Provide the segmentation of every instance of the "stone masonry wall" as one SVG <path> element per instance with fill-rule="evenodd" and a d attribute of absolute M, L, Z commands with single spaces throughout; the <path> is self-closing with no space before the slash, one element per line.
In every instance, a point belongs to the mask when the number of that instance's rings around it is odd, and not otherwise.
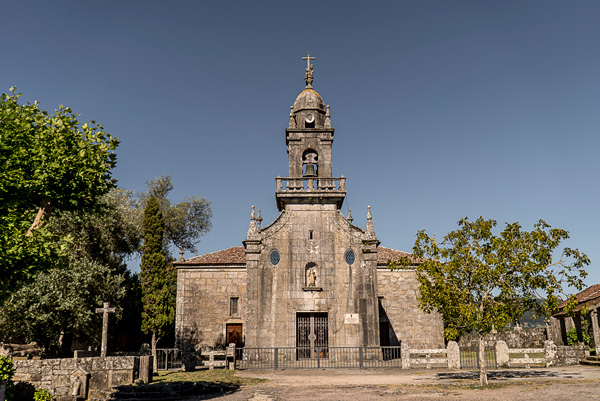
<path fill-rule="evenodd" d="M 192 268 L 178 267 L 177 278 L 177 293 L 176 334 L 178 346 L 182 347 L 187 342 L 199 348 L 224 346 L 226 341 L 226 323 L 244 323 L 245 319 L 246 284 L 246 269 L 242 267 L 225 267 L 196 267 Z M 230 297 L 238 297 L 238 313 L 235 317 L 230 315 Z"/>
<path fill-rule="evenodd" d="M 505 342 L 509 348 L 539 348 L 544 347 L 544 343 L 547 339 L 545 327 L 531 328 L 515 328 L 501 332 L 485 334 L 486 345 L 490 346 L 494 346 L 497 341 L 501 340 Z M 475 334 L 470 334 L 468 335 L 463 335 L 458 342 L 459 346 L 465 346 L 474 347 L 478 346 L 479 337 Z"/>
<path fill-rule="evenodd" d="M 589 348 L 585 345 L 580 345 L 576 346 L 557 346 L 557 366 L 577 365 L 583 359 L 589 356 Z"/>
<path fill-rule="evenodd" d="M 378 295 L 382 304 L 386 317 L 380 316 L 381 321 L 389 320 L 391 328 L 391 334 L 399 342 L 406 341 L 412 349 L 437 348 L 444 348 L 443 329 L 443 322 L 441 317 L 438 313 L 426 314 L 420 309 L 418 303 L 418 292 L 419 284 L 416 278 L 416 272 L 412 270 L 401 270 L 391 271 L 385 267 L 379 267 L 377 273 Z M 389 343 L 396 346 L 393 337 Z"/>
<path fill-rule="evenodd" d="M 15 373 L 14 380 L 28 383 L 35 387 L 48 390 L 57 400 L 66 399 L 70 400 L 78 377 L 82 387 L 87 375 L 89 379 L 88 393 L 98 390 L 108 389 L 112 386 L 130 384 L 139 377 L 139 357 L 130 356 L 128 357 L 100 357 L 69 359 L 14 360 Z"/>
<path fill-rule="evenodd" d="M 261 251 L 259 255 L 251 254 L 258 259 L 248 262 L 248 303 L 247 307 L 248 327 L 247 346 L 266 347 L 297 346 L 297 315 L 303 313 L 326 313 L 328 321 L 328 346 L 372 346 L 379 345 L 375 270 L 376 254 L 363 239 L 363 231 L 349 224 L 334 205 L 286 205 L 286 210 L 274 223 L 261 231 Z M 313 266 L 316 271 L 316 290 L 310 290 L 306 274 L 308 266 Z M 274 266 L 269 259 L 269 253 L 276 249 L 281 255 L 279 263 Z M 350 267 L 346 262 L 344 255 L 347 250 L 354 250 L 355 260 Z"/>

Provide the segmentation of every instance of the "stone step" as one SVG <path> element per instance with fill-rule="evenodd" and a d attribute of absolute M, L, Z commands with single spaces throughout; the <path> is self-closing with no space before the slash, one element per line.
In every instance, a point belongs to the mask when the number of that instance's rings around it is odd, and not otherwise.
<path fill-rule="evenodd" d="M 220 385 L 211 383 L 199 382 L 175 382 L 171 383 L 125 386 L 120 386 L 104 391 L 97 391 L 90 395 L 89 401 L 148 401 L 155 400 L 174 401 L 186 399 L 193 395 L 216 393 L 235 390 L 235 386 Z"/>
<path fill-rule="evenodd" d="M 596 359 L 590 359 L 590 357 L 588 357 L 579 361 L 581 365 L 596 366 L 600 366 L 600 360 Z"/>

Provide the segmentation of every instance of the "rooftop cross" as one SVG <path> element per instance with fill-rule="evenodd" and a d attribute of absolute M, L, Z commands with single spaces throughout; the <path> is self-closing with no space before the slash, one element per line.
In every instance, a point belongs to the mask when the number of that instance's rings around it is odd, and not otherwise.
<path fill-rule="evenodd" d="M 303 60 L 307 60 L 307 69 L 310 69 L 311 67 L 310 60 L 312 60 L 316 59 L 315 57 L 311 57 L 310 54 L 310 52 L 308 52 L 306 57 L 302 57 Z"/>
<path fill-rule="evenodd" d="M 305 76 L 306 88 L 308 89 L 312 89 L 313 75 L 313 67 L 314 67 L 310 62 L 310 61 L 315 59 L 315 57 L 311 57 L 309 52 L 307 52 L 307 56 L 306 57 L 302 57 L 303 60 L 307 60 L 307 66 Z"/>
<path fill-rule="evenodd" d="M 103 323 L 102 336 L 101 353 L 101 357 L 106 357 L 107 351 L 108 327 L 108 314 L 116 312 L 116 309 L 113 307 L 109 307 L 109 302 L 104 302 L 102 308 L 97 308 L 95 313 L 103 313 Z"/>

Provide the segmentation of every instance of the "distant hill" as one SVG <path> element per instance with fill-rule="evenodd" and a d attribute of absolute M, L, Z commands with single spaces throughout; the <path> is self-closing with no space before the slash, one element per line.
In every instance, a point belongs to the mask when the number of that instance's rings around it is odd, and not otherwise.
<path fill-rule="evenodd" d="M 526 312 L 523 317 L 523 318 L 519 320 L 520 325 L 525 328 L 538 327 L 545 327 L 545 322 L 543 317 L 540 317 L 534 318 L 534 313 L 532 312 Z"/>

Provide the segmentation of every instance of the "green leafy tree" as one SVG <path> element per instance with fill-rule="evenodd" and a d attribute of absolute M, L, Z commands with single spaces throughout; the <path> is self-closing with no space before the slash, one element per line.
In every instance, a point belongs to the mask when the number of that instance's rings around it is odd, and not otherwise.
<path fill-rule="evenodd" d="M 141 277 L 143 312 L 142 317 L 142 330 L 146 333 L 152 333 L 151 345 L 155 371 L 157 367 L 156 345 L 160 338 L 168 334 L 172 327 L 175 315 L 175 281 L 172 266 L 165 255 L 164 242 L 165 225 L 157 197 L 151 196 L 146 203 L 143 224 L 144 240 L 141 267 Z"/>
<path fill-rule="evenodd" d="M 163 215 L 165 225 L 164 246 L 168 251 L 173 245 L 181 251 L 179 252 L 188 251 L 192 252 L 196 250 L 195 245 L 199 242 L 201 237 L 210 230 L 212 214 L 211 209 L 211 202 L 203 198 L 196 196 L 190 198 L 186 198 L 182 201 L 175 204 L 171 203 L 167 196 L 173 188 L 172 180 L 170 175 L 166 175 L 146 182 L 148 188 L 148 192 L 140 194 L 142 205 L 145 205 L 147 201 L 150 197 L 154 197 L 158 202 Z"/>
<path fill-rule="evenodd" d="M 81 341 L 99 342 L 101 316 L 94 312 L 96 307 L 107 301 L 114 305 L 124 305 L 124 299 L 130 299 L 132 294 L 137 294 L 137 277 L 128 271 L 125 264 L 127 257 L 138 251 L 141 239 L 135 207 L 136 203 L 131 192 L 115 189 L 100 198 L 93 211 L 57 211 L 50 228 L 56 239 L 65 250 L 59 264 L 35 275 L 32 281 L 16 291 L 10 302 L 6 302 L 0 310 L 0 339 L 12 342 L 27 342 L 36 341 L 48 351 L 55 345 L 70 350 L 69 339 L 74 337 Z M 131 322 L 131 314 L 141 314 L 141 310 L 136 310 L 135 303 L 126 302 L 125 312 Z M 118 308 L 117 318 L 121 313 L 122 308 Z"/>
<path fill-rule="evenodd" d="M 570 238 L 567 231 L 551 227 L 541 219 L 531 232 L 523 231 L 518 223 L 508 224 L 497 236 L 492 231 L 497 224 L 495 220 L 485 220 L 481 217 L 472 222 L 465 218 L 458 222 L 458 229 L 447 234 L 440 244 L 423 231 L 418 231 L 412 258 L 404 258 L 396 263 L 390 263 L 390 268 L 414 266 L 416 257 L 416 272 L 420 287 L 420 306 L 426 313 L 439 312 L 443 318 L 445 339 L 452 340 L 465 333 L 476 332 L 479 336 L 480 385 L 487 385 L 487 374 L 484 361 L 484 336 L 494 328 L 501 330 L 511 323 L 517 322 L 528 310 L 547 317 L 556 310 L 564 287 L 573 287 L 581 291 L 586 274 L 585 268 L 590 262 L 588 257 L 576 249 L 564 248 L 560 259 L 554 260 L 555 252 L 562 241 Z M 571 308 L 577 303 L 572 296 L 569 304 Z"/>
<path fill-rule="evenodd" d="M 12 87 L 9 93 L 0 95 L 0 302 L 37 271 L 55 265 L 61 251 L 46 224 L 54 212 L 62 210 L 76 211 L 93 207 L 100 196 L 108 192 L 115 184 L 110 171 L 116 164 L 115 150 L 118 144 L 117 139 L 104 132 L 102 126 L 93 121 L 89 124 L 80 124 L 75 113 L 68 107 L 61 106 L 53 116 L 39 108 L 37 102 L 23 105 L 18 102 L 19 96 Z"/>

